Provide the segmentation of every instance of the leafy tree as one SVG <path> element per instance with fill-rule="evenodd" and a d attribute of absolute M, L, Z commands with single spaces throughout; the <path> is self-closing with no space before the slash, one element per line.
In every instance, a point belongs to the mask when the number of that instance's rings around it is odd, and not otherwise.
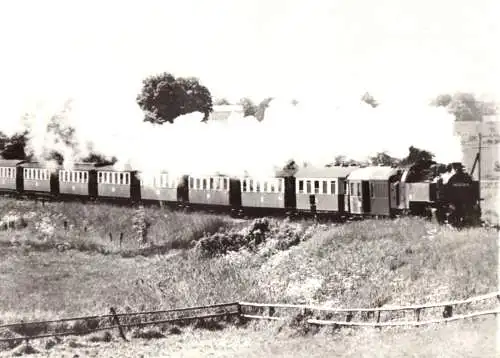
<path fill-rule="evenodd" d="M 373 108 L 375 108 L 379 105 L 372 95 L 370 95 L 367 91 L 361 98 L 361 100 L 369 105 Z"/>
<path fill-rule="evenodd" d="M 251 116 L 255 116 L 257 111 L 257 107 L 250 98 L 243 98 L 241 99 L 240 99 L 239 103 L 243 108 L 244 113 L 244 117 Z"/>
<path fill-rule="evenodd" d="M 116 163 L 118 161 L 116 157 L 113 156 L 111 159 L 108 159 L 103 156 L 99 154 L 93 153 L 91 153 L 86 157 L 81 160 L 85 163 L 93 163 L 99 165 L 112 165 Z"/>
<path fill-rule="evenodd" d="M 371 164 L 374 165 L 381 165 L 388 166 L 397 165 L 400 161 L 400 160 L 389 155 L 385 152 L 380 152 L 375 155 L 375 156 L 370 158 L 371 160 Z"/>
<path fill-rule="evenodd" d="M 498 110 L 496 104 L 493 102 L 483 101 L 479 100 L 471 93 L 458 92 L 452 95 L 446 94 L 439 95 L 430 103 L 435 106 L 447 108 L 450 113 L 454 115 L 457 121 L 477 121 L 482 119 L 482 116 L 496 114 Z"/>
<path fill-rule="evenodd" d="M 258 105 L 255 116 L 258 119 L 256 120 L 262 121 L 264 118 L 266 109 L 268 108 L 270 103 L 274 98 L 270 97 L 269 97 L 265 99 Z"/>
<path fill-rule="evenodd" d="M 143 87 L 141 92 L 136 99 L 139 106 L 145 113 L 144 121 L 161 124 L 168 122 L 173 123 L 178 116 L 198 111 L 204 114 L 203 121 L 207 121 L 210 114 L 213 110 L 212 98 L 209 90 L 200 84 L 198 79 L 192 77 L 188 78 L 176 78 L 170 73 L 164 72 L 164 73 L 148 77 L 143 82 Z"/>
<path fill-rule="evenodd" d="M 416 163 L 420 161 L 432 161 L 435 155 L 428 151 L 417 148 L 413 146 L 410 146 L 408 156 L 402 159 L 400 163 L 402 165 L 411 165 Z"/>
<path fill-rule="evenodd" d="M 27 154 L 25 150 L 26 146 L 28 131 L 24 131 L 26 132 L 14 134 L 11 138 L 0 132 L 0 144 L 1 156 L 5 159 L 15 159 L 24 160 L 28 158 Z"/>
<path fill-rule="evenodd" d="M 297 106 L 299 103 L 299 101 L 295 99 L 291 99 L 293 100 L 291 102 L 292 106 Z"/>

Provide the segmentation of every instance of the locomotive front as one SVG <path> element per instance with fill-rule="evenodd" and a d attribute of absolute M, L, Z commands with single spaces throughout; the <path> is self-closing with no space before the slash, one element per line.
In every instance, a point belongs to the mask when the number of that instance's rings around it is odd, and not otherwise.
<path fill-rule="evenodd" d="M 446 172 L 441 174 L 436 180 L 437 188 L 437 204 L 438 214 L 441 219 L 455 226 L 474 225 L 480 221 L 480 209 L 479 182 L 474 180 L 465 170 L 461 163 L 452 163 L 448 165 Z"/>

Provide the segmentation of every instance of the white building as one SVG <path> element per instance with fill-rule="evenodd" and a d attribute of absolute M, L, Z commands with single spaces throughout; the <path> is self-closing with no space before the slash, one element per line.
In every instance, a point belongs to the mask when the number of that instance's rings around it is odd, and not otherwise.
<path fill-rule="evenodd" d="M 500 224 L 500 116 L 485 116 L 482 122 L 476 121 L 459 121 L 455 122 L 455 132 L 461 137 L 462 153 L 462 161 L 469 171 L 471 170 L 475 159 L 479 149 L 479 133 L 481 133 L 481 197 L 484 199 L 482 203 L 483 218 L 496 224 Z M 474 178 L 478 179 L 478 169 L 476 164 Z"/>

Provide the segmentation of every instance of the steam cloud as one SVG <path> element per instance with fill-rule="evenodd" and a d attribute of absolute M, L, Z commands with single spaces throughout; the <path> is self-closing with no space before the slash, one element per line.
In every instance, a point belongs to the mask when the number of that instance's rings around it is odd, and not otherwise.
<path fill-rule="evenodd" d="M 276 167 L 282 167 L 290 158 L 299 163 L 307 162 L 313 165 L 326 165 L 339 155 L 358 160 L 364 160 L 380 151 L 387 151 L 391 156 L 402 157 L 407 155 L 409 146 L 413 145 L 436 153 L 436 160 L 444 162 L 461 161 L 460 141 L 453 134 L 453 117 L 443 108 L 436 108 L 426 104 L 396 105 L 382 103 L 375 109 L 355 97 L 351 102 L 333 103 L 331 99 L 307 98 L 298 98 L 299 102 L 295 107 L 288 99 L 275 99 L 270 105 L 262 122 L 250 117 L 245 118 L 235 113 L 225 122 L 212 121 L 201 123 L 202 113 L 193 113 L 179 117 L 173 124 L 153 125 L 142 121 L 144 115 L 136 104 L 134 96 L 124 96 L 113 104 L 104 96 L 83 96 L 68 102 L 66 98 L 40 102 L 22 109 L 30 114 L 20 122 L 22 128 L 31 130 L 27 148 L 39 159 L 44 158 L 53 150 L 63 154 L 65 160 L 64 167 L 69 168 L 92 151 L 108 157 L 115 156 L 119 159 L 118 167 L 129 165 L 147 175 L 165 170 L 175 175 L 186 174 L 208 175 L 218 172 L 229 175 L 241 176 L 245 173 L 258 177 L 272 176 Z"/>

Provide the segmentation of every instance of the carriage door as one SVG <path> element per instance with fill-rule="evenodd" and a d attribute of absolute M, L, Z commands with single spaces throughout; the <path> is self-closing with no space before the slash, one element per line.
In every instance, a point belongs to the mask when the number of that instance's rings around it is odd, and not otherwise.
<path fill-rule="evenodd" d="M 312 182 L 311 180 L 312 186 L 312 191 L 308 189 L 309 194 L 310 192 L 309 199 L 310 209 L 312 213 L 315 213 L 316 211 L 316 196 L 315 194 L 319 192 L 319 181 L 315 180 L 313 180 Z"/>
<path fill-rule="evenodd" d="M 371 212 L 371 201 L 370 188 L 369 181 L 362 181 L 361 184 L 361 189 L 362 203 L 363 213 L 367 214 Z"/>

